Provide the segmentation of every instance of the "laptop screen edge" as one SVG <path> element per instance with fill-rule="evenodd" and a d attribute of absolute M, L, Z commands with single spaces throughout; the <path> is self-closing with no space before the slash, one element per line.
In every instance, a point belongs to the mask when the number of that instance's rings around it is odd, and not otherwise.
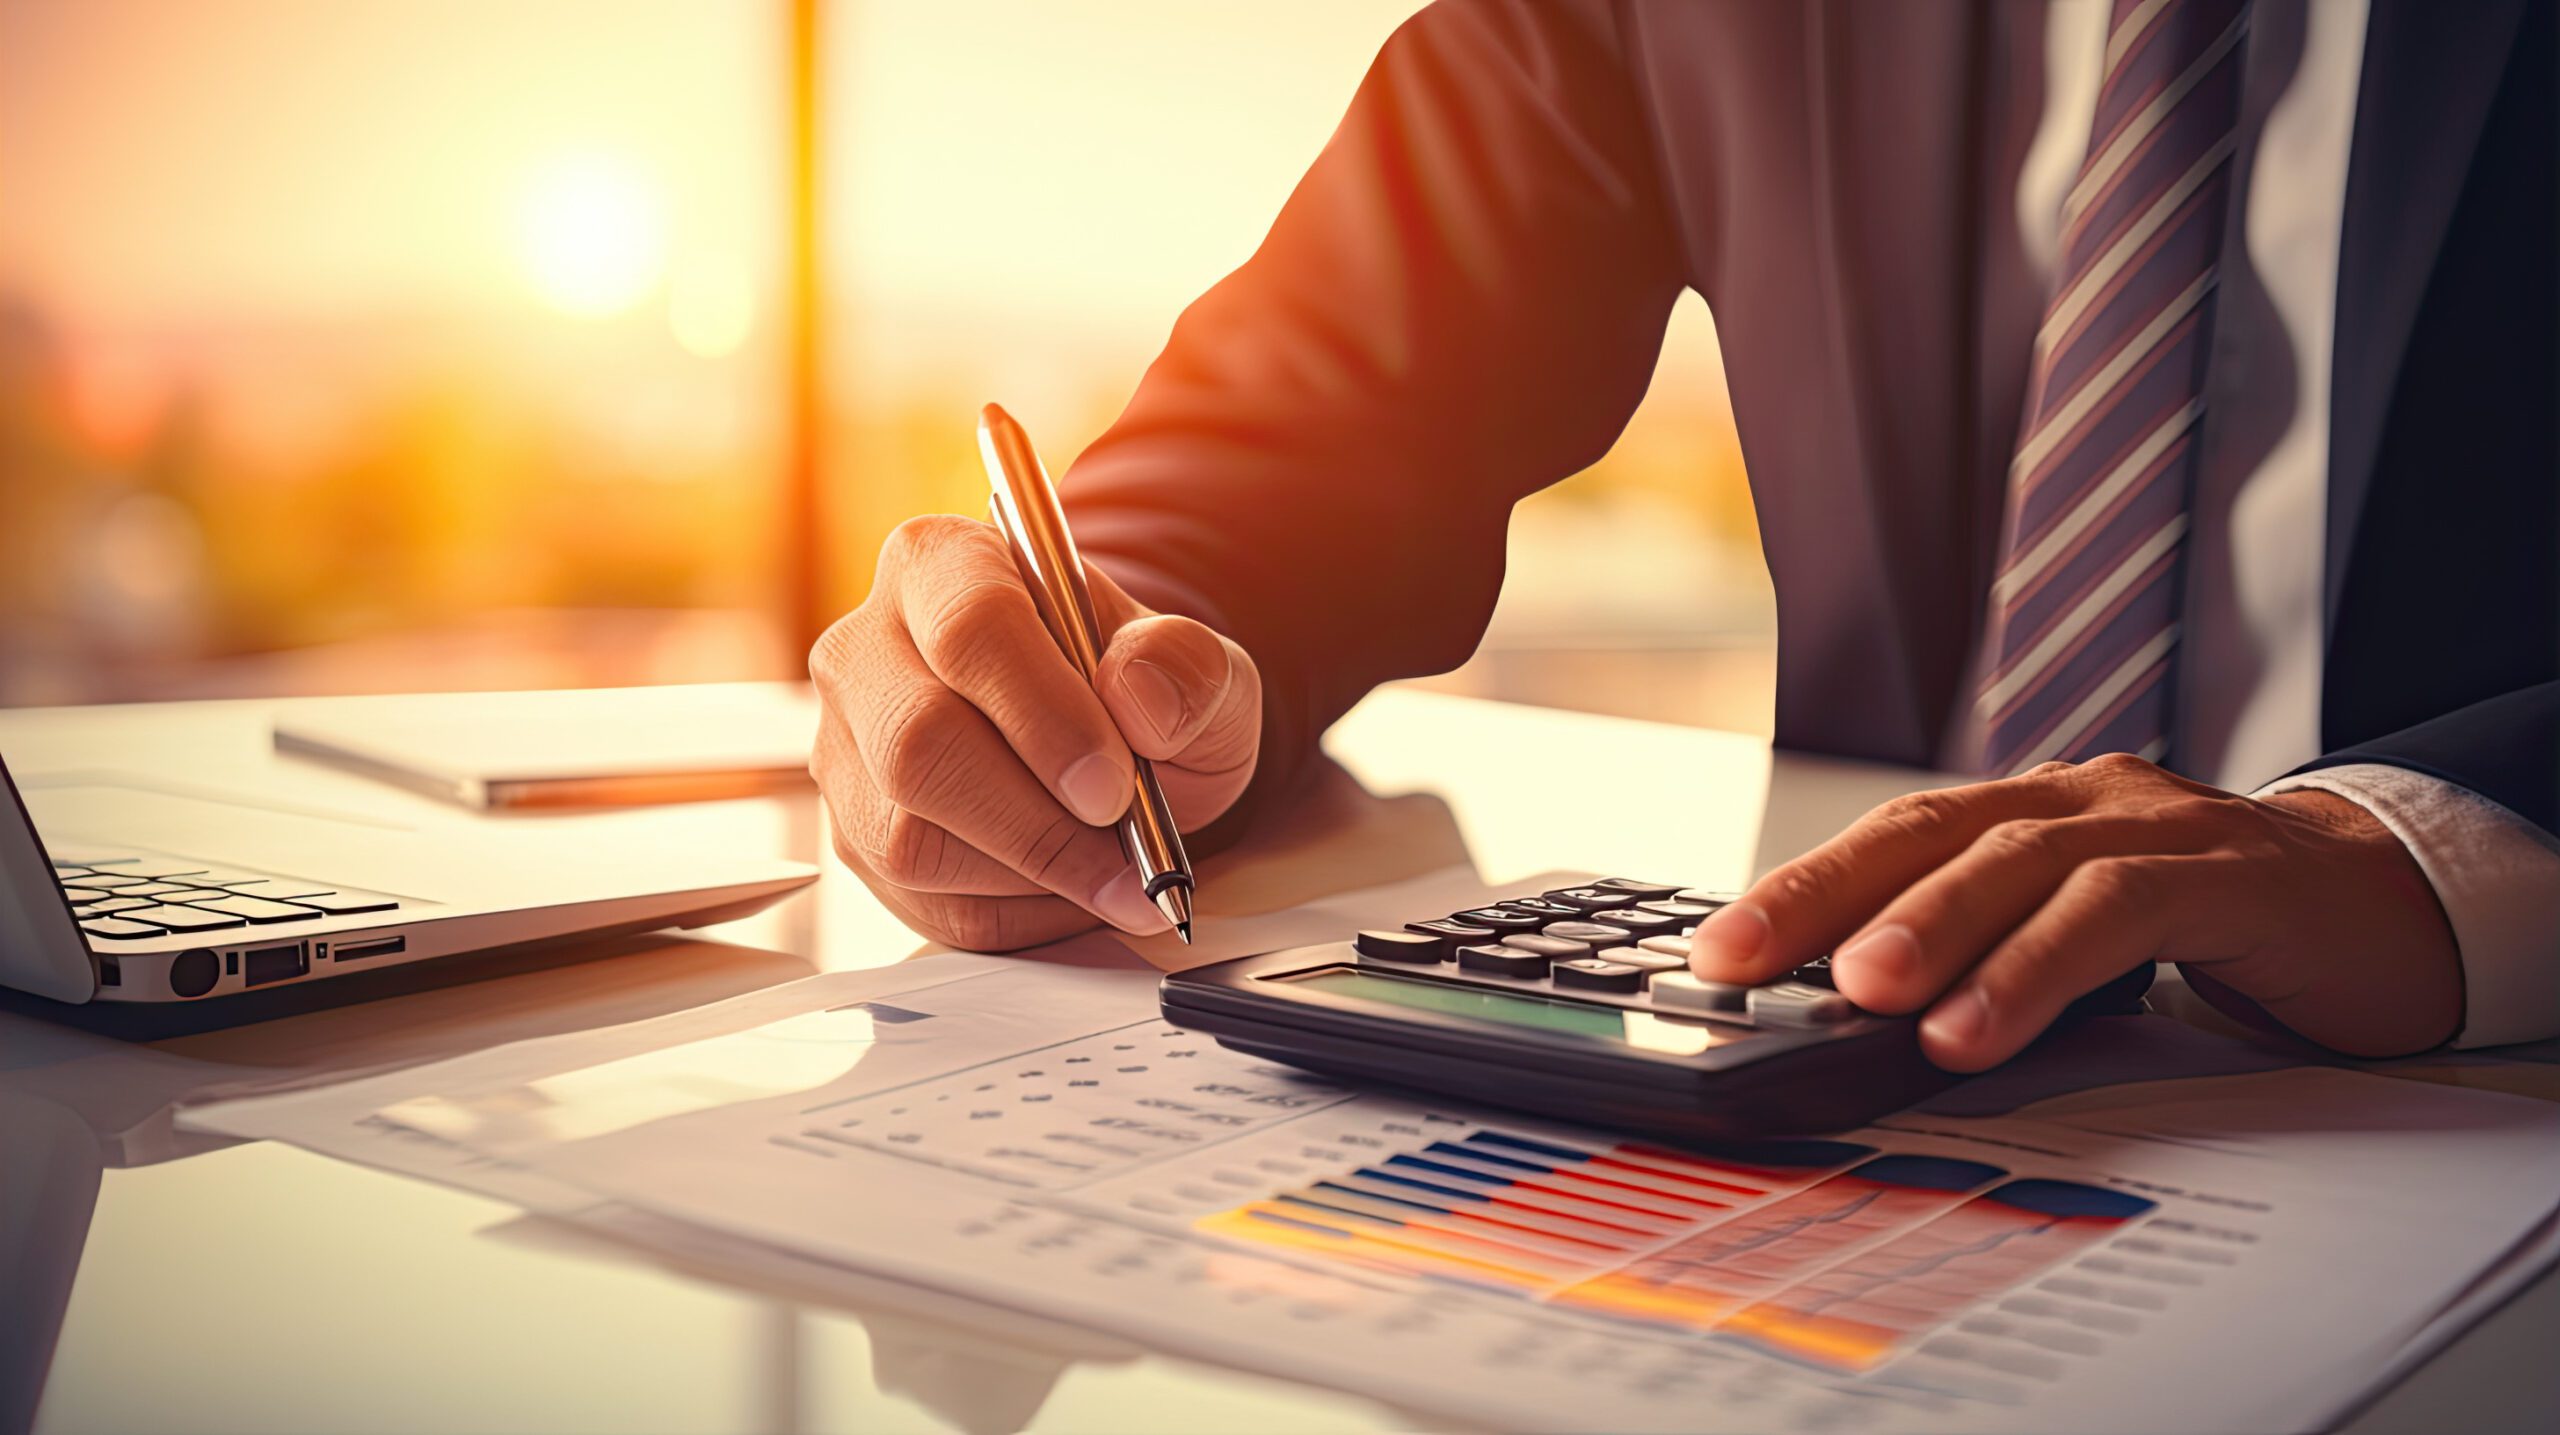
<path fill-rule="evenodd" d="M 0 985 L 70 1003 L 85 1004 L 96 996 L 97 974 L 85 941 L 55 878 L 51 861 L 4 760 L 0 758 L 0 793 L 5 793 L 6 809 L 0 812 Z"/>

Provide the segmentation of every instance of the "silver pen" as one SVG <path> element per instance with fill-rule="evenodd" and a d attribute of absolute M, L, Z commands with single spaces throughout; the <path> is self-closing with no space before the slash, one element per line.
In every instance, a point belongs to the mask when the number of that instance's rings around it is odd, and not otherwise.
<path fill-rule="evenodd" d="M 1000 406 L 989 402 L 980 412 L 979 447 L 991 486 L 990 519 L 1003 536 L 1035 606 L 1054 640 L 1089 684 L 1096 679 L 1103 643 L 1084 568 L 1055 489 L 1023 428 Z M 1173 816 L 1148 760 L 1133 756 L 1136 784 L 1132 800 L 1118 827 L 1123 850 L 1136 869 L 1146 895 L 1174 926 L 1187 945 L 1192 939 L 1192 898 L 1196 882 Z"/>

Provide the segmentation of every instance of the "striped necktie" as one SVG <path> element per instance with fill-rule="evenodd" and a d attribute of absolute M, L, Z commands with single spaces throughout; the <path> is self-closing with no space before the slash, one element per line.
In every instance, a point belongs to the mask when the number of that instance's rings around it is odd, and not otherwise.
<path fill-rule="evenodd" d="M 2007 776 L 2047 761 L 2124 751 L 2164 761 L 2171 741 L 2173 655 L 2178 641 L 2181 569 L 2238 109 L 2247 0 L 2113 0 L 2103 78 L 2086 159 L 2063 202 L 2058 281 L 2036 339 L 2026 417 L 2009 474 L 2002 555 L 1987 609 L 1989 667 L 1977 700 L 1985 772 Z"/>

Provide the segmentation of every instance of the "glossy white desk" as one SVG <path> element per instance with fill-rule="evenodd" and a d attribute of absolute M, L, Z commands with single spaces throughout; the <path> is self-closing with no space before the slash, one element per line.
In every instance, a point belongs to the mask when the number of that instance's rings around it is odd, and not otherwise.
<path fill-rule="evenodd" d="M 618 942 L 610 960 L 549 960 L 407 995 L 141 1047 L 66 1030 L 20 1011 L 0 1016 L 0 1432 L 38 1398 L 34 1427 L 51 1435 L 98 1431 L 1288 1431 L 1395 1428 L 1411 1422 L 1359 1399 L 1198 1366 L 976 1310 L 920 1309 L 906 1295 L 812 1297 L 785 1279 L 683 1269 L 583 1240 L 496 1203 L 263 1144 L 214 1149 L 168 1130 L 171 1100 L 247 1074 L 316 1072 L 402 1061 L 677 1009 L 817 971 L 892 963 L 918 945 L 841 869 L 775 911 L 704 936 Z M 1878 800 L 1929 780 L 1921 774 L 1778 756 L 1755 738 L 1390 690 L 1340 724 L 1329 745 L 1347 771 L 1236 855 L 1202 864 L 1211 900 L 1257 909 L 1470 860 L 1492 882 L 1566 866 L 1728 885 L 1819 839 Z M 816 862 L 827 850 L 809 795 L 605 815 L 479 819 L 267 750 L 272 703 L 0 712 L 0 748 L 22 779 L 71 770 L 131 772 L 189 785 L 262 789 L 424 823 L 540 822 L 572 842 L 592 824 L 651 832 L 670 842 L 749 843 Z M 2358 1431 L 2560 1428 L 2560 1392 L 2546 1354 L 2560 1338 L 2560 1282 L 2548 1277 L 2367 1412 Z M 1568 802 L 1548 776 L 1570 754 L 1643 780 L 1573 784 Z"/>

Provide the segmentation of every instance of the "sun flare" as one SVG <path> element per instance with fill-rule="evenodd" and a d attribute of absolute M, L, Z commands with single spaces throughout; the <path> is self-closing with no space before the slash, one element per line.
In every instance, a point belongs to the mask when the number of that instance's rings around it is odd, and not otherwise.
<path fill-rule="evenodd" d="M 589 153 L 558 158 L 535 172 L 525 190 L 519 219 L 523 263 L 534 292 L 546 305 L 577 317 L 605 317 L 628 310 L 652 294 L 666 277 L 667 209 L 660 187 L 642 166 L 625 156 Z"/>

